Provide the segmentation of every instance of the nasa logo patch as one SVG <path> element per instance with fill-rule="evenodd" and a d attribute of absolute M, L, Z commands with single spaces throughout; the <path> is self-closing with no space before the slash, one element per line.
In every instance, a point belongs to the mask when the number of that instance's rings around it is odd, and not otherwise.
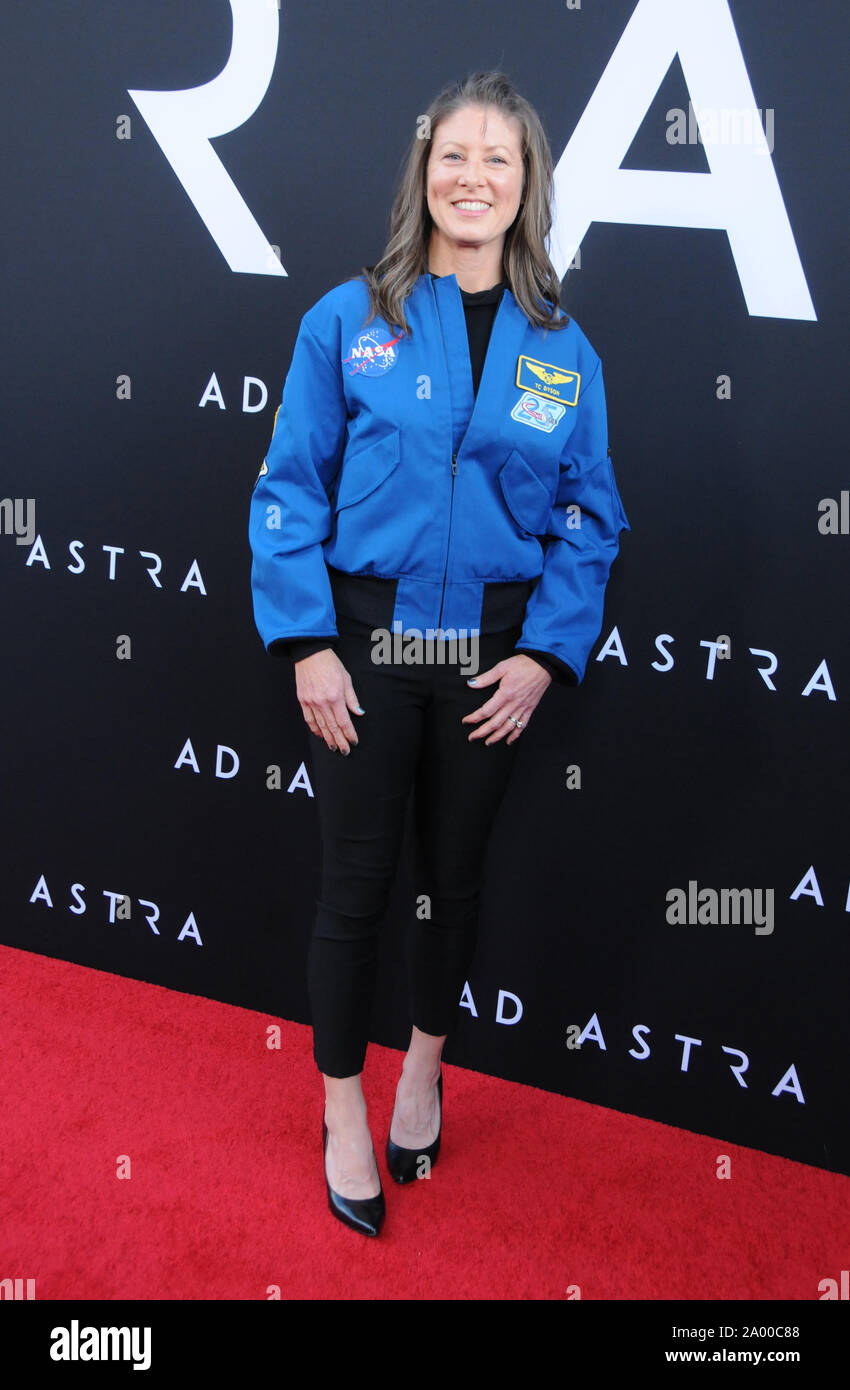
<path fill-rule="evenodd" d="M 383 376 L 394 367 L 398 359 L 397 345 L 404 334 L 393 336 L 380 322 L 378 325 L 362 331 L 353 338 L 343 362 L 351 376 L 360 375 L 371 377 Z"/>
<path fill-rule="evenodd" d="M 565 406 L 526 390 L 511 412 L 511 418 L 547 433 L 552 432 L 565 413 Z"/>

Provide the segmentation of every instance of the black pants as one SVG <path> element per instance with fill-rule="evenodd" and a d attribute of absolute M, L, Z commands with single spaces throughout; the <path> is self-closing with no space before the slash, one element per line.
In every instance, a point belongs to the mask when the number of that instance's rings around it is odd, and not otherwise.
<path fill-rule="evenodd" d="M 468 735 L 478 725 L 461 723 L 462 716 L 480 707 L 499 688 L 495 683 L 479 690 L 466 684 L 471 671 L 458 664 L 375 664 L 369 624 L 338 616 L 338 655 L 349 672 L 364 714 L 350 716 L 360 742 L 345 756 L 310 734 L 310 755 L 322 840 L 322 875 L 308 964 L 308 984 L 314 1036 L 314 1057 L 320 1071 L 335 1078 L 359 1074 L 363 1069 L 370 1030 L 379 935 L 400 855 L 407 802 L 413 785 L 417 865 L 408 959 L 408 997 L 411 1022 L 425 1034 L 447 1035 L 457 1018 L 460 999 L 476 944 L 484 861 L 489 835 L 521 741 L 507 745 L 507 736 L 486 747 L 482 738 L 469 744 Z M 478 673 L 513 654 L 520 627 L 478 638 Z M 430 901 L 430 916 L 422 909 L 422 894 Z"/>

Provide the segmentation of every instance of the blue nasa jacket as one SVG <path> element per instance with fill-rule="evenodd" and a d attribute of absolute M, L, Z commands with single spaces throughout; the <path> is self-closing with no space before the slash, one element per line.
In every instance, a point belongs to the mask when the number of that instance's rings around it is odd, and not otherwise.
<path fill-rule="evenodd" d="M 251 580 L 256 627 L 267 649 L 279 639 L 338 635 L 328 566 L 346 573 L 396 579 L 394 622 L 407 631 L 479 629 L 485 585 L 534 580 L 517 649 L 549 653 L 583 679 L 589 653 L 601 631 L 605 588 L 623 529 L 630 530 L 611 466 L 601 362 L 575 321 L 549 332 L 531 325 L 507 288 L 494 320 L 479 389 L 474 396 L 464 309 L 456 277 L 421 275 L 404 305 L 410 332 L 391 331 L 379 317 L 364 326 L 369 299 L 363 279 L 348 281 L 323 296 L 302 318 L 269 445 L 250 503 Z"/>

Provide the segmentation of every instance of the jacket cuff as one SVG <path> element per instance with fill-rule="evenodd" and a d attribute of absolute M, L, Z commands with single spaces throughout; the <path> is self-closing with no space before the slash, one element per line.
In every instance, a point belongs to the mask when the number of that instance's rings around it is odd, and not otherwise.
<path fill-rule="evenodd" d="M 317 638 L 299 639 L 275 639 L 270 645 L 268 650 L 273 656 L 287 657 L 294 663 L 319 651 L 327 649 L 336 650 L 333 638 Z"/>
<path fill-rule="evenodd" d="M 566 663 L 549 653 L 523 647 L 515 649 L 516 654 L 526 655 L 535 660 L 548 671 L 554 680 L 561 684 L 574 687 L 579 684 L 577 673 Z"/>

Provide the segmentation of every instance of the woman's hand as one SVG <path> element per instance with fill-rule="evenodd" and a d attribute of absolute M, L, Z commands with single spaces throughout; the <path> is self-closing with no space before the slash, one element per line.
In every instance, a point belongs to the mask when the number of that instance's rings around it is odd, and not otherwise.
<path fill-rule="evenodd" d="M 349 672 L 331 647 L 312 654 L 294 663 L 297 695 L 305 719 L 311 732 L 322 738 L 330 749 L 340 751 L 346 756 L 350 751 L 350 744 L 357 744 L 358 740 L 349 712 L 364 713 L 355 694 Z"/>
<path fill-rule="evenodd" d="M 483 720 L 487 721 L 469 735 L 469 741 L 483 738 L 486 746 L 507 736 L 507 744 L 511 743 L 518 738 L 552 679 L 550 673 L 533 658 L 517 653 L 476 676 L 474 680 L 474 689 L 499 682 L 499 686 L 487 702 L 463 718 L 462 723 L 479 723 Z"/>

